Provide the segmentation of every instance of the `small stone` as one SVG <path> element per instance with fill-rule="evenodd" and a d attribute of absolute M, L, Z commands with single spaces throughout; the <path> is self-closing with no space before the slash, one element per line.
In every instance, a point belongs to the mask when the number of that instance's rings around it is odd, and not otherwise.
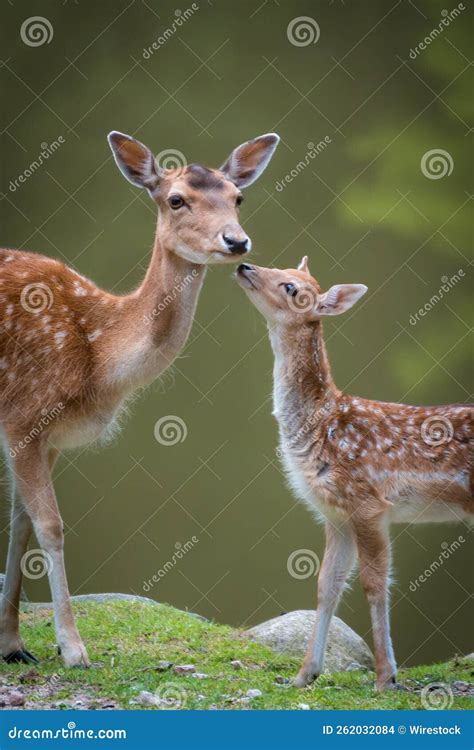
<path fill-rule="evenodd" d="M 178 665 L 174 666 L 173 671 L 177 674 L 188 674 L 195 673 L 196 669 L 194 665 L 190 664 L 186 664 L 182 665 Z"/>
<path fill-rule="evenodd" d="M 248 689 L 246 693 L 246 697 L 250 699 L 252 699 L 260 697 L 263 695 L 262 691 L 258 689 Z"/>
<path fill-rule="evenodd" d="M 192 679 L 193 678 L 200 679 L 207 679 L 210 677 L 207 674 L 198 672 L 195 672 L 191 674 Z"/>
<path fill-rule="evenodd" d="M 467 692 L 470 688 L 470 684 L 466 682 L 462 681 L 456 681 L 452 683 L 452 687 L 456 690 L 463 692 Z"/>
<path fill-rule="evenodd" d="M 142 691 L 133 702 L 139 705 L 146 706 L 160 706 L 161 702 L 160 698 L 150 692 L 146 691 Z"/>
<path fill-rule="evenodd" d="M 157 671 L 161 672 L 166 671 L 172 667 L 173 663 L 169 661 L 162 660 L 158 661 L 158 662 L 154 668 L 156 672 Z"/>
<path fill-rule="evenodd" d="M 20 706 L 24 705 L 25 701 L 25 696 L 19 691 L 13 690 L 8 696 L 8 703 L 12 706 Z"/>
<path fill-rule="evenodd" d="M 281 685 L 290 683 L 290 679 L 289 678 L 278 675 L 275 679 L 275 683 Z"/>
<path fill-rule="evenodd" d="M 232 660 L 230 663 L 230 664 L 234 669 L 239 670 L 243 669 L 244 667 L 242 661 L 238 660 Z"/>
<path fill-rule="evenodd" d="M 296 707 L 302 710 L 310 710 L 310 706 L 308 704 L 304 703 L 298 703 Z"/>

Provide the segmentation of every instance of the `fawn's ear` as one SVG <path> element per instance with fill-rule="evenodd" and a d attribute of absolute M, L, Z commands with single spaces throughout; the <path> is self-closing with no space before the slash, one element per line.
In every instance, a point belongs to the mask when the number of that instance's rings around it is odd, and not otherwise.
<path fill-rule="evenodd" d="M 226 178 L 235 184 L 238 188 L 245 188 L 254 182 L 264 170 L 268 164 L 280 140 L 279 136 L 273 133 L 269 133 L 242 144 L 232 151 L 226 162 L 220 168 Z"/>
<path fill-rule="evenodd" d="M 108 133 L 108 141 L 114 156 L 116 162 L 123 175 L 133 184 L 140 187 L 144 187 L 151 191 L 155 190 L 158 185 L 160 177 L 160 172 L 157 166 L 153 155 L 149 149 L 141 143 L 130 136 L 115 131 Z"/>
<path fill-rule="evenodd" d="M 308 265 L 308 256 L 303 256 L 303 257 L 299 264 L 297 268 L 297 270 L 302 271 L 309 274 L 310 273 Z"/>
<path fill-rule="evenodd" d="M 367 292 L 368 287 L 362 284 L 339 284 L 333 286 L 326 292 L 319 296 L 315 308 L 315 313 L 317 317 L 325 315 L 338 315 L 348 310 Z"/>

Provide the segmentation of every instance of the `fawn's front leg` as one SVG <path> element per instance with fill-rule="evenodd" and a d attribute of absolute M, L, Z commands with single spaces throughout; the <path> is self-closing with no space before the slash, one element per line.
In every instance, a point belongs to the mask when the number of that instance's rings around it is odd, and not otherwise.
<path fill-rule="evenodd" d="M 15 459 L 13 468 L 23 503 L 32 520 L 35 534 L 48 562 L 48 574 L 54 608 L 57 641 L 65 666 L 90 666 L 90 662 L 76 626 L 70 600 L 64 562 L 64 539 L 63 526 L 52 484 L 47 450 L 42 444 L 37 443 L 26 448 Z"/>
<path fill-rule="evenodd" d="M 295 687 L 304 687 L 309 684 L 320 675 L 323 669 L 324 656 L 328 632 L 331 620 L 335 611 L 348 576 L 354 564 L 356 556 L 355 542 L 351 530 L 348 525 L 335 526 L 327 522 L 326 527 L 326 545 L 318 582 L 318 597 L 316 617 L 313 633 L 309 643 L 302 667 L 294 681 Z"/>
<path fill-rule="evenodd" d="M 383 523 L 383 519 L 379 516 L 374 519 L 363 519 L 356 521 L 355 526 L 360 567 L 360 580 L 369 605 L 372 627 L 376 666 L 376 689 L 381 690 L 394 684 L 396 676 L 396 665 L 390 633 L 389 606 L 389 590 L 390 546 L 388 532 Z"/>

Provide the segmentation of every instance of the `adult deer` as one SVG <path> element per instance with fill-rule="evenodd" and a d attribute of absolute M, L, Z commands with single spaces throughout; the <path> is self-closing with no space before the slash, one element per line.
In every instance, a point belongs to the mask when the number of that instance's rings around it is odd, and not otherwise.
<path fill-rule="evenodd" d="M 322 318 L 345 313 L 368 289 L 362 284 L 338 284 L 323 293 L 317 281 L 309 274 L 306 256 L 297 269 L 279 270 L 241 264 L 236 277 L 251 301 L 267 320 L 274 357 L 274 414 L 279 424 L 281 452 L 289 481 L 296 494 L 325 522 L 326 546 L 319 577 L 317 611 L 314 633 L 295 683 L 299 688 L 308 685 L 322 672 L 328 629 L 346 581 L 358 555 L 361 582 L 370 608 L 376 664 L 376 685 L 379 690 L 395 682 L 396 666 L 390 635 L 389 601 L 390 547 L 388 529 L 391 522 L 431 522 L 468 520 L 474 511 L 473 492 L 472 405 L 458 405 L 421 407 L 373 401 L 347 395 L 338 390 L 332 378 L 322 331 Z"/>
<path fill-rule="evenodd" d="M 171 170 L 159 168 L 149 148 L 129 136 L 114 131 L 107 137 L 118 167 L 132 184 L 146 189 L 159 208 L 156 234 L 150 265 L 141 286 L 123 297 L 104 291 L 60 261 L 28 252 L 0 249 L 0 426 L 12 480 L 12 516 L 6 575 L 0 613 L 0 652 L 7 661 L 36 661 L 24 647 L 19 634 L 19 600 L 22 577 L 22 563 L 32 528 L 45 554 L 54 607 L 58 646 L 66 666 L 89 666 L 87 653 L 76 627 L 70 601 L 63 556 L 63 529 L 51 478 L 52 468 L 60 450 L 90 443 L 112 430 L 123 402 L 134 390 L 151 382 L 171 364 L 187 340 L 208 263 L 231 263 L 250 250 L 250 241 L 240 225 L 238 215 L 242 189 L 253 183 L 267 165 L 280 139 L 274 134 L 264 135 L 237 147 L 219 170 L 193 165 Z"/>

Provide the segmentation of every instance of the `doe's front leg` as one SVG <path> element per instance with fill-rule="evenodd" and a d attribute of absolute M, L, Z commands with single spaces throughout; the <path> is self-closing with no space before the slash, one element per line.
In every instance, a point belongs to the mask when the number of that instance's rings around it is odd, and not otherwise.
<path fill-rule="evenodd" d="M 54 609 L 57 642 L 65 666 L 70 667 L 80 666 L 89 668 L 90 664 L 87 652 L 77 629 L 71 605 L 64 560 L 64 539 L 63 526 L 52 483 L 47 451 L 38 442 L 28 450 L 24 450 L 15 460 L 14 469 L 19 491 L 25 508 L 31 518 L 36 536 L 45 556 Z"/>

